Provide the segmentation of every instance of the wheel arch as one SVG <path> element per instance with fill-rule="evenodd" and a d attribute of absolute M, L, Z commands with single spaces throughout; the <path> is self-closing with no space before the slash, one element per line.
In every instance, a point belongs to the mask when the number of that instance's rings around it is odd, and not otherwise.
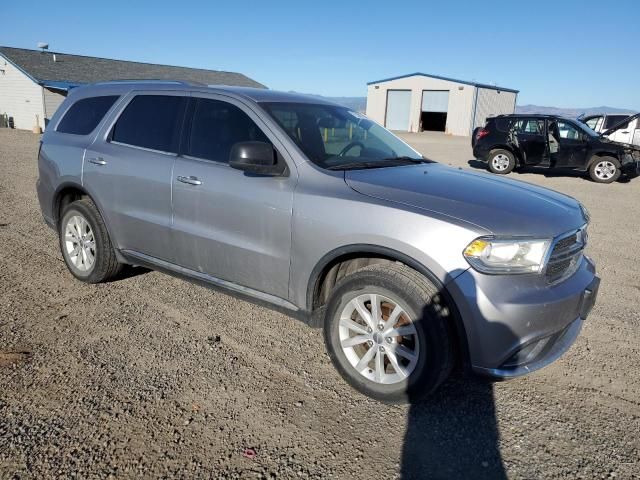
<path fill-rule="evenodd" d="M 378 245 L 364 244 L 353 244 L 339 247 L 325 254 L 315 266 L 309 279 L 307 286 L 306 306 L 312 316 L 318 318 L 317 312 L 323 312 L 331 287 L 339 280 L 356 269 L 376 263 L 393 262 L 401 263 L 411 268 L 424 276 L 436 286 L 438 293 L 449 310 L 451 319 L 450 326 L 456 348 L 457 357 L 464 366 L 469 365 L 469 353 L 466 330 L 459 310 L 452 296 L 447 290 L 442 281 L 427 267 L 410 256 L 396 250 Z M 344 267 L 344 274 L 340 278 L 339 271 Z M 324 319 L 324 313 L 320 316 Z"/>
<path fill-rule="evenodd" d="M 118 260 L 122 263 L 127 263 L 119 251 L 108 219 L 104 214 L 100 204 L 91 193 L 91 192 L 82 185 L 74 182 L 65 182 L 58 186 L 53 196 L 52 211 L 54 226 L 57 229 L 62 216 L 62 212 L 66 206 L 74 201 L 84 198 L 88 198 L 93 202 L 105 225 L 108 234 L 113 244 Z"/>
<path fill-rule="evenodd" d="M 496 150 L 506 150 L 510 152 L 514 156 L 517 165 L 522 164 L 523 160 L 520 150 L 511 145 L 505 144 L 497 144 L 492 146 L 489 152 L 489 154 Z"/>

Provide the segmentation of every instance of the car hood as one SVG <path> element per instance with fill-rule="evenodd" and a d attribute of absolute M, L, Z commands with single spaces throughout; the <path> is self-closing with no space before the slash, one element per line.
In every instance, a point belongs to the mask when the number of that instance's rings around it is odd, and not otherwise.
<path fill-rule="evenodd" d="M 587 222 L 579 202 L 568 196 L 523 182 L 501 178 L 488 174 L 457 169 L 434 163 L 390 168 L 345 171 L 345 181 L 354 190 L 364 195 L 421 209 L 467 225 L 473 224 L 478 231 L 484 230 L 495 235 L 524 235 L 550 238 L 582 226 Z"/>

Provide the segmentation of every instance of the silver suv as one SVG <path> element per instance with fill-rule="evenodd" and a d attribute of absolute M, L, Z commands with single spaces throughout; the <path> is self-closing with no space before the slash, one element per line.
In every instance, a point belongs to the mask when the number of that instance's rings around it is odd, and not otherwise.
<path fill-rule="evenodd" d="M 413 402 L 435 390 L 457 365 L 496 378 L 514 377 L 537 370 L 558 358 L 573 344 L 594 302 L 599 283 L 593 263 L 584 253 L 588 215 L 580 203 L 565 195 L 523 183 L 447 167 L 427 159 L 385 129 L 350 109 L 313 98 L 267 90 L 148 81 L 144 82 L 111 82 L 74 89 L 53 117 L 41 141 L 37 189 L 44 220 L 59 233 L 61 252 L 72 275 L 92 284 L 115 278 L 123 265 L 140 265 L 171 272 L 276 308 L 323 329 L 329 355 L 345 380 L 362 393 L 386 402 Z"/>

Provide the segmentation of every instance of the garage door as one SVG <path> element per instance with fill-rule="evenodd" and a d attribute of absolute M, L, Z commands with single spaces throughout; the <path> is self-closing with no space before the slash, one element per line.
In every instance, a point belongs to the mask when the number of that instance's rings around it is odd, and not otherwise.
<path fill-rule="evenodd" d="M 449 94 L 448 90 L 444 91 L 424 90 L 422 98 L 422 112 L 435 112 L 446 113 L 448 110 Z"/>
<path fill-rule="evenodd" d="M 410 116 L 411 94 L 411 90 L 387 90 L 387 105 L 385 123 L 386 128 L 392 130 L 409 131 Z"/>

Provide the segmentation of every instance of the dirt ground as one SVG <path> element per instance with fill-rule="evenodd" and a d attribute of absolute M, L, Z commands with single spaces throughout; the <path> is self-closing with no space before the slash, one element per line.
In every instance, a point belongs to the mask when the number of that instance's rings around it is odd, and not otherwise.
<path fill-rule="evenodd" d="M 55 234 L 42 223 L 35 192 L 38 137 L 29 132 L 0 130 L 0 478 L 387 478 L 640 478 L 640 280 L 638 254 L 640 207 L 640 179 L 602 186 L 576 176 L 515 173 L 510 176 L 571 194 L 585 204 L 592 216 L 588 254 L 595 259 L 602 281 L 599 300 L 575 346 L 555 364 L 528 377 L 496 384 L 461 378 L 452 379 L 426 404 L 415 406 L 387 406 L 358 395 L 341 380 L 326 355 L 320 333 L 291 318 L 160 273 L 133 269 L 125 279 L 93 287 L 74 280 L 63 265 Z M 406 138 L 426 156 L 463 168 L 477 168 L 466 139 L 417 134 Z"/>

